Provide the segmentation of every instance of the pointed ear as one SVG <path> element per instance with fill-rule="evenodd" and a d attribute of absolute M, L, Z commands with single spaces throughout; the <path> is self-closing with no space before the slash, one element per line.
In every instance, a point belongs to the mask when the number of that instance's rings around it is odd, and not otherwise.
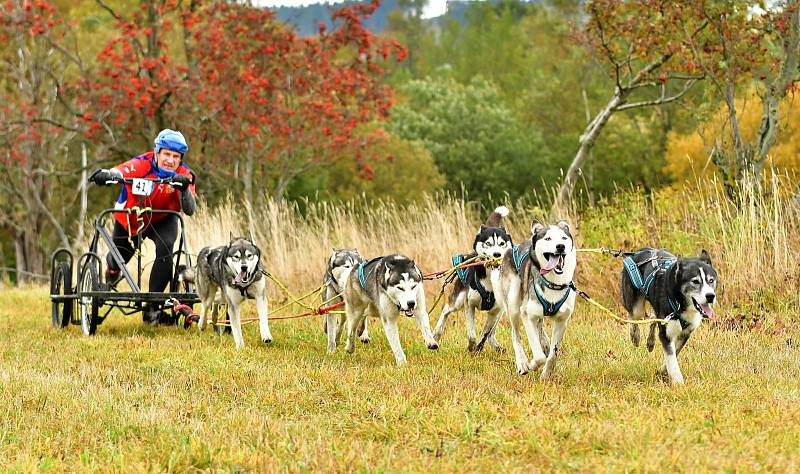
<path fill-rule="evenodd" d="M 481 224 L 478 230 L 478 234 L 479 233 L 483 231 L 487 228 L 485 225 Z"/>
<path fill-rule="evenodd" d="M 557 224 L 557 226 L 565 232 L 569 234 L 571 230 L 568 221 L 564 220 L 560 220 Z"/>
<path fill-rule="evenodd" d="M 534 234 L 540 230 L 544 228 L 544 225 L 537 220 L 539 219 L 534 218 L 531 224 L 531 233 Z"/>
<path fill-rule="evenodd" d="M 675 278 L 676 282 L 678 282 L 680 278 L 681 267 L 683 262 L 682 263 L 682 258 L 678 258 L 675 264 Z"/>
<path fill-rule="evenodd" d="M 700 260 L 708 264 L 708 265 L 712 265 L 712 262 L 709 254 L 706 249 L 702 249 L 700 255 Z"/>

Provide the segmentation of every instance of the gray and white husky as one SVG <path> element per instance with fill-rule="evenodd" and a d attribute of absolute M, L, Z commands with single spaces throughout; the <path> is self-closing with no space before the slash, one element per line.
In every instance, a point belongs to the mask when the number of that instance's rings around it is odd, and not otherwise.
<path fill-rule="evenodd" d="M 433 337 L 427 312 L 421 272 L 412 259 L 401 255 L 390 255 L 375 258 L 367 262 L 359 264 L 350 274 L 346 281 L 343 295 L 345 303 L 348 328 L 348 336 L 345 350 L 349 353 L 354 352 L 357 330 L 369 313 L 378 314 L 382 322 L 387 339 L 395 356 L 397 365 L 406 364 L 406 357 L 401 346 L 397 324 L 400 311 L 406 316 L 415 318 L 428 349 L 438 349 L 438 344 Z"/>
<path fill-rule="evenodd" d="M 684 379 L 679 366 L 677 357 L 693 332 L 699 327 L 703 319 L 716 317 L 712 305 L 716 299 L 717 275 L 707 251 L 703 250 L 698 258 L 679 258 L 663 249 L 643 248 L 624 258 L 624 267 L 621 274 L 621 291 L 624 305 L 632 319 L 645 319 L 645 301 L 649 302 L 658 319 L 670 319 L 668 323 L 651 324 L 647 344 L 648 351 L 652 351 L 655 344 L 655 332 L 657 328 L 664 357 L 664 361 L 659 373 L 673 384 L 683 384 Z M 640 338 L 638 325 L 631 325 L 630 336 L 634 345 L 639 346 Z"/>
<path fill-rule="evenodd" d="M 465 307 L 468 351 L 476 351 L 483 347 L 477 344 L 475 321 L 475 310 L 480 309 L 488 313 L 484 331 L 489 333 L 488 342 L 497 351 L 504 350 L 495 337 L 496 324 L 502 315 L 503 305 L 496 301 L 491 280 L 491 270 L 484 266 L 475 266 L 458 271 L 454 287 L 434 329 L 434 340 L 439 341 L 445 330 L 448 315 Z M 485 225 L 481 225 L 476 234 L 471 253 L 453 256 L 453 263 L 462 262 L 480 255 L 498 258 L 502 257 L 513 244 L 511 236 L 502 225 L 503 218 L 510 213 L 506 207 L 502 206 L 495 209 L 486 221 Z"/>
<path fill-rule="evenodd" d="M 534 219 L 531 228 L 532 237 L 506 252 L 499 272 L 493 274 L 495 294 L 508 313 L 512 329 L 512 342 L 517 372 L 522 375 L 543 365 L 540 380 L 548 380 L 553 371 L 564 334 L 575 305 L 575 293 L 572 282 L 576 266 L 576 251 L 568 222 L 562 220 L 554 225 L 546 226 Z M 552 344 L 548 341 L 543 322 L 545 316 L 552 320 Z M 528 360 L 523 343 L 523 330 L 527 337 L 533 358 Z M 483 344 L 489 335 L 485 330 L 479 344 Z"/>
<path fill-rule="evenodd" d="M 203 248 L 198 255 L 196 267 L 193 272 L 189 272 L 185 279 L 196 283 L 201 306 L 199 329 L 203 330 L 207 323 L 208 312 L 211 311 L 212 324 L 218 322 L 218 309 L 214 299 L 218 288 L 227 307 L 227 312 L 236 348 L 242 348 L 244 344 L 240 316 L 241 304 L 249 297 L 255 297 L 261 338 L 264 343 L 273 342 L 268 323 L 268 301 L 266 289 L 266 279 L 261 270 L 260 250 L 252 241 L 244 238 L 231 238 L 230 242 L 224 246 Z"/>
<path fill-rule="evenodd" d="M 323 280 L 323 303 L 330 305 L 343 301 L 341 294 L 345 283 L 353 268 L 365 261 L 357 249 L 339 249 L 333 248 L 332 253 L 328 261 L 326 270 Z M 344 314 L 327 313 L 323 321 L 323 328 L 327 335 L 327 351 L 330 353 L 334 352 L 341 338 L 346 319 Z M 367 326 L 367 319 L 365 318 L 363 324 L 363 328 L 359 328 L 360 340 L 364 343 L 370 342 Z"/>

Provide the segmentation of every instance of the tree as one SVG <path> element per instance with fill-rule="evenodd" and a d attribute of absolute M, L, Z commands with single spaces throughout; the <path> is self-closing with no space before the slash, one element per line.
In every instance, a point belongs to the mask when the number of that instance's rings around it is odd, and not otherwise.
<path fill-rule="evenodd" d="M 730 198 L 734 197 L 739 183 L 752 176 L 754 183 L 759 183 L 764 167 L 777 140 L 781 124 L 781 103 L 788 93 L 795 91 L 800 75 L 800 11 L 797 0 L 776 3 L 770 11 L 758 14 L 752 10 L 761 2 L 704 2 L 699 14 L 709 26 L 708 35 L 716 46 L 717 55 L 710 57 L 705 54 L 707 47 L 697 43 L 697 38 L 689 38 L 696 63 L 710 81 L 717 96 L 722 99 L 727 111 L 726 122 L 710 140 L 709 155 L 721 174 Z M 754 89 L 762 110 L 757 133 L 748 139 L 743 132 L 737 107 L 737 91 L 743 87 L 746 91 Z"/>
<path fill-rule="evenodd" d="M 571 198 L 580 170 L 599 136 L 613 114 L 623 111 L 646 107 L 658 106 L 679 100 L 695 83 L 703 78 L 703 74 L 695 62 L 688 41 L 700 44 L 704 38 L 699 35 L 708 25 L 708 21 L 698 14 L 695 4 L 665 0 L 645 0 L 638 2 L 628 2 L 616 0 L 593 0 L 586 4 L 587 21 L 578 37 L 593 57 L 603 63 L 614 85 L 614 92 L 603 108 L 595 114 L 580 136 L 578 150 L 566 173 L 555 204 L 556 208 L 565 208 Z"/>
<path fill-rule="evenodd" d="M 60 180 L 69 180 L 75 173 L 64 166 L 67 147 L 74 136 L 74 132 L 52 125 L 62 120 L 64 112 L 59 103 L 58 90 L 65 80 L 69 63 L 64 58 L 75 53 L 58 44 L 68 33 L 55 8 L 47 2 L 40 0 L 32 2 L 27 0 L 0 4 L 0 88 L 3 98 L 0 102 L 0 226 L 9 233 L 14 243 L 18 281 L 24 281 L 43 272 L 45 253 L 55 241 L 58 245 L 69 246 L 69 238 L 63 224 L 71 200 L 65 199 L 53 182 Z"/>
<path fill-rule="evenodd" d="M 220 132 L 222 156 L 244 157 L 244 169 L 241 174 L 247 203 L 253 203 L 255 180 L 271 178 L 272 197 L 282 199 L 290 183 L 301 174 L 335 161 L 354 157 L 360 162 L 368 142 L 380 138 L 380 133 L 358 136 L 353 132 L 360 124 L 384 120 L 393 101 L 389 88 L 381 82 L 385 70 L 380 62 L 392 59 L 402 60 L 406 52 L 396 41 L 379 39 L 363 27 L 362 20 L 378 7 L 378 1 L 368 3 L 339 8 L 332 15 L 337 25 L 329 31 L 321 24 L 318 37 L 301 39 L 291 30 L 276 22 L 270 11 L 235 4 L 215 3 L 201 11 L 193 31 L 194 51 L 199 55 L 197 80 L 194 97 L 206 110 L 198 124 L 205 130 L 207 123 Z"/>
<path fill-rule="evenodd" d="M 466 86 L 449 79 L 414 80 L 401 87 L 400 92 L 406 100 L 395 107 L 390 130 L 406 140 L 420 140 L 431 153 L 438 169 L 445 177 L 447 190 L 457 193 L 464 188 L 472 198 L 480 198 L 504 192 L 515 198 L 531 191 L 533 185 L 539 183 L 548 170 L 548 157 L 544 142 L 538 134 L 523 127 L 509 108 L 505 106 L 496 87 L 486 80 L 475 78 Z"/>

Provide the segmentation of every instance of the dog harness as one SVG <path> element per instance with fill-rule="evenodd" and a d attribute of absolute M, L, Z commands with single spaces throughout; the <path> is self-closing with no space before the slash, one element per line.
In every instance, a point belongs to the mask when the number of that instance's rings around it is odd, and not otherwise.
<path fill-rule="evenodd" d="M 623 265 L 628 274 L 633 285 L 646 299 L 651 300 L 650 292 L 654 281 L 659 274 L 665 273 L 677 260 L 676 258 L 664 257 L 658 257 L 653 250 L 651 251 L 653 255 L 642 262 L 638 263 L 630 256 L 623 257 Z M 671 296 L 667 296 L 667 300 L 674 314 L 678 312 L 680 307 Z M 645 266 L 646 275 L 643 275 L 641 269 Z M 646 265 L 651 262 L 653 265 Z"/>
<path fill-rule="evenodd" d="M 551 282 L 546 279 L 540 273 L 538 280 L 542 286 L 552 290 L 560 291 L 565 289 L 567 290 L 559 301 L 555 302 L 551 302 L 545 299 L 535 282 L 530 282 L 535 294 L 543 309 L 544 316 L 552 316 L 558 313 L 560 309 L 567 300 L 573 287 L 573 283 L 559 285 Z M 519 244 L 512 246 L 512 259 L 518 273 L 525 261 L 530 255 L 530 250 L 520 253 L 519 249 L 520 245 Z"/>
<path fill-rule="evenodd" d="M 365 274 L 364 268 L 368 265 L 379 260 L 384 257 L 377 257 L 367 262 L 363 262 L 358 266 L 357 271 L 358 280 L 360 285 L 364 291 L 367 291 L 366 284 L 366 279 L 372 272 L 375 268 L 370 269 L 368 273 Z"/>
<path fill-rule="evenodd" d="M 481 297 L 481 310 L 487 311 L 495 306 L 495 297 L 494 293 L 489 291 L 483 286 L 477 273 L 473 267 L 467 268 L 460 268 L 456 270 L 456 274 L 462 283 L 469 288 L 475 289 Z M 460 254 L 457 254 L 452 256 L 451 260 L 454 268 L 464 262 L 464 255 Z"/>

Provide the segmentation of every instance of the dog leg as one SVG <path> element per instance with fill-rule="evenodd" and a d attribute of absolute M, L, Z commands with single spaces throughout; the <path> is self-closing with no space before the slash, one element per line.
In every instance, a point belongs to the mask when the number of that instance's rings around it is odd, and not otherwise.
<path fill-rule="evenodd" d="M 325 317 L 325 324 L 327 339 L 327 351 L 329 354 L 335 352 L 336 346 L 341 334 L 341 321 L 340 315 L 328 313 Z"/>
<path fill-rule="evenodd" d="M 361 326 L 359 327 L 360 339 L 363 344 L 367 344 L 371 342 L 371 339 L 368 332 L 368 316 L 365 312 L 362 322 Z"/>
<path fill-rule="evenodd" d="M 518 306 L 508 308 L 509 318 L 511 322 L 512 331 L 511 332 L 512 345 L 515 355 L 515 364 L 519 375 L 525 375 L 529 370 L 529 365 L 523 342 L 523 335 L 524 327 L 521 313 Z"/>
<path fill-rule="evenodd" d="M 232 332 L 236 348 L 240 349 L 244 347 L 240 316 L 240 307 L 241 301 L 236 297 L 239 295 L 232 295 L 228 294 L 228 317 Z"/>
<path fill-rule="evenodd" d="M 571 315 L 570 313 L 565 316 L 559 317 L 553 321 L 553 333 L 551 349 L 543 368 L 540 378 L 541 381 L 545 381 L 549 380 L 555 367 L 558 354 L 563 337 Z"/>
<path fill-rule="evenodd" d="M 415 319 L 428 349 L 435 350 L 439 348 L 438 342 L 436 341 L 430 328 L 429 316 L 424 304 L 424 299 L 421 304 L 414 313 Z"/>
<path fill-rule="evenodd" d="M 650 324 L 649 333 L 646 343 L 646 345 L 648 352 L 652 352 L 654 348 L 655 344 L 655 339 L 657 327 L 658 325 L 654 323 Z"/>
<path fill-rule="evenodd" d="M 676 321 L 672 321 L 664 325 L 660 325 L 659 334 L 659 338 L 661 342 L 664 356 L 664 364 L 661 372 L 665 371 L 673 385 L 679 385 L 684 383 L 684 379 L 679 367 L 677 359 L 676 348 L 675 342 L 669 334 L 677 329 L 670 328 L 670 325 L 677 325 L 680 331 L 680 323 Z"/>
<path fill-rule="evenodd" d="M 273 339 L 269 328 L 268 319 L 268 300 L 266 290 L 266 282 L 264 278 L 261 278 L 255 286 L 256 294 L 255 298 L 257 310 L 259 318 L 259 325 L 261 340 L 266 344 L 270 344 Z"/>
<path fill-rule="evenodd" d="M 646 318 L 645 310 L 645 302 L 644 298 L 638 298 L 629 312 L 630 319 L 635 320 L 641 320 Z M 638 347 L 640 344 L 640 329 L 638 324 L 630 324 L 630 338 L 634 346 Z"/>
<path fill-rule="evenodd" d="M 544 364 L 546 360 L 546 356 L 542 348 L 540 338 L 540 332 L 539 328 L 543 323 L 542 316 L 531 316 L 523 312 L 522 319 L 527 336 L 532 357 L 529 363 L 530 370 L 536 370 Z M 534 317 L 536 320 L 534 323 Z"/>
<path fill-rule="evenodd" d="M 539 337 L 540 346 L 545 357 L 549 356 L 550 350 L 550 341 L 548 336 L 546 330 L 543 318 L 539 318 L 533 322 Z"/>
<path fill-rule="evenodd" d="M 381 319 L 383 323 L 385 334 L 391 348 L 395 356 L 397 366 L 401 366 L 407 363 L 406 357 L 402 348 L 399 337 L 399 333 L 397 323 L 398 315 L 392 307 L 392 310 L 388 311 L 388 315 L 383 311 L 381 311 Z"/>
<path fill-rule="evenodd" d="M 364 309 L 362 308 L 357 308 L 352 304 L 345 304 L 346 311 L 347 325 L 347 340 L 345 348 L 346 352 L 350 353 L 354 352 L 355 346 L 355 340 L 357 328 L 360 322 L 360 318 L 363 317 Z"/>
<path fill-rule="evenodd" d="M 444 308 L 441 313 L 434 330 L 433 337 L 438 343 L 446 329 L 447 318 L 452 313 L 459 310 L 464 304 L 468 292 L 461 292 L 456 298 L 452 305 L 450 303 L 446 303 Z"/>
<path fill-rule="evenodd" d="M 499 321 L 503 314 L 502 307 L 496 307 L 489 312 L 488 313 L 481 335 L 481 337 L 476 346 L 476 351 L 481 351 L 487 341 L 497 352 L 505 352 L 505 349 L 497 341 L 495 337 L 496 329 Z"/>
<path fill-rule="evenodd" d="M 467 300 L 465 309 L 466 321 L 466 325 L 468 344 L 468 351 L 475 352 L 477 346 L 476 341 L 475 314 L 475 307 Z"/>
<path fill-rule="evenodd" d="M 198 323 L 198 330 L 203 331 L 207 324 L 207 314 L 209 310 L 209 306 L 208 306 L 203 299 L 201 302 L 200 317 Z"/>

